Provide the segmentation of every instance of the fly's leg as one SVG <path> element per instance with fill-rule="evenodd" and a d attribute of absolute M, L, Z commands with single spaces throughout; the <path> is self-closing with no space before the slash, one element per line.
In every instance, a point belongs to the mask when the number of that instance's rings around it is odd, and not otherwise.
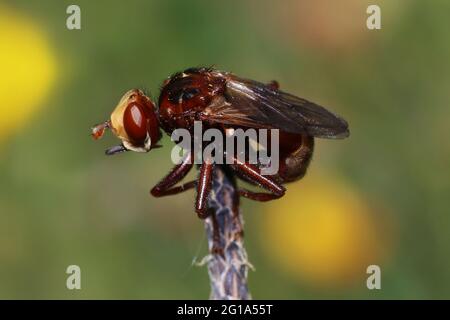
<path fill-rule="evenodd" d="M 193 157 L 192 153 L 188 153 L 185 157 L 182 162 L 174 167 L 167 176 L 162 179 L 158 184 L 151 189 L 151 194 L 156 197 L 160 197 L 170 195 L 177 194 L 192 188 L 195 187 L 195 181 L 191 181 L 180 186 L 172 187 L 177 183 L 183 179 L 186 176 L 193 166 Z"/>
<path fill-rule="evenodd" d="M 209 194 L 211 189 L 212 181 L 212 174 L 214 165 L 209 159 L 205 159 L 200 168 L 200 170 L 197 187 L 197 196 L 195 206 L 195 210 L 199 217 L 199 218 L 204 219 L 208 216 L 207 207 L 207 202 Z"/>
<path fill-rule="evenodd" d="M 197 181 L 193 180 L 178 186 L 172 187 L 168 189 L 163 190 L 159 189 L 159 190 L 155 192 L 153 188 L 151 192 L 154 197 L 160 197 L 178 194 L 191 189 L 195 187 L 196 186 L 196 182 Z"/>
<path fill-rule="evenodd" d="M 273 200 L 278 199 L 284 195 L 280 195 L 272 193 L 255 192 L 245 189 L 242 188 L 238 190 L 240 196 L 256 201 L 264 202 Z"/>
<path fill-rule="evenodd" d="M 260 173 L 260 169 L 256 166 L 248 163 L 242 162 L 235 158 L 235 164 L 233 167 L 233 169 L 251 180 L 263 188 L 269 191 L 270 193 L 255 192 L 244 189 L 238 190 L 240 195 L 247 198 L 258 201 L 268 201 L 280 198 L 285 195 L 285 188 L 281 185 L 269 177 L 265 176 Z"/>

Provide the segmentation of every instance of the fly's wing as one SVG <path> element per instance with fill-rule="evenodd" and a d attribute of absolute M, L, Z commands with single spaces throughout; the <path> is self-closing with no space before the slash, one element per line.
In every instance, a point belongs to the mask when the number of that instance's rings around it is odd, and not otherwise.
<path fill-rule="evenodd" d="M 207 117 L 208 121 L 232 125 L 258 128 L 279 129 L 283 131 L 294 133 L 300 133 L 321 138 L 346 138 L 349 134 L 348 125 L 346 121 L 322 107 L 306 100 L 279 90 L 275 90 L 264 84 L 252 80 L 242 79 L 231 75 L 227 77 L 225 92 L 222 97 L 211 102 L 207 109 Z"/>

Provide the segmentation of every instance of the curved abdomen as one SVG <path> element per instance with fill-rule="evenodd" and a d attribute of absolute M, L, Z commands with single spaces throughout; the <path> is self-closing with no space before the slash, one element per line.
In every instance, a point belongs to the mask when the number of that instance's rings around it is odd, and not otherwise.
<path fill-rule="evenodd" d="M 301 179 L 305 174 L 311 160 L 314 147 L 314 137 L 301 134 L 295 134 L 283 132 L 280 132 L 279 141 L 279 152 L 280 156 L 279 163 L 279 171 L 277 176 L 283 183 L 292 182 Z"/>

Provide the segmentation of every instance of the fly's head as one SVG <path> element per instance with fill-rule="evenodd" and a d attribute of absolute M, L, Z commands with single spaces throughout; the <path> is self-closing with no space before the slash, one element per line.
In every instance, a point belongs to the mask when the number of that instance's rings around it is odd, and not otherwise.
<path fill-rule="evenodd" d="M 102 137 L 106 129 L 110 129 L 122 142 L 120 145 L 114 146 L 106 150 L 107 156 L 126 151 L 147 152 L 154 148 L 159 147 L 157 144 L 161 137 L 156 109 L 154 104 L 140 89 L 133 89 L 124 94 L 111 114 L 110 119 L 103 123 L 97 125 L 92 128 L 92 137 L 97 140 Z"/>

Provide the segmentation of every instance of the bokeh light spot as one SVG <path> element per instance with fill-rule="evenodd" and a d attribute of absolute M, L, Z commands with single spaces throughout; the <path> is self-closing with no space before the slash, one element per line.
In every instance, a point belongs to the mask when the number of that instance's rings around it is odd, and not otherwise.
<path fill-rule="evenodd" d="M 0 80 L 0 95 L 1 99 L 0 110 L 0 143 L 4 141 L 12 134 L 20 129 L 42 105 L 55 80 L 56 72 L 56 61 L 46 35 L 40 27 L 27 17 L 9 8 L 0 6 L 0 69 L 2 73 Z"/>
<path fill-rule="evenodd" d="M 375 220 L 371 210 L 359 194 L 344 182 L 332 177 L 325 176 L 321 178 L 307 178 L 303 181 L 288 185 L 287 195 L 283 199 L 267 204 L 262 231 L 266 253 L 278 266 L 296 279 L 320 286 L 345 286 L 366 277 L 366 269 L 369 264 L 381 264 L 387 238 L 380 235 L 380 226 L 385 222 Z"/>

